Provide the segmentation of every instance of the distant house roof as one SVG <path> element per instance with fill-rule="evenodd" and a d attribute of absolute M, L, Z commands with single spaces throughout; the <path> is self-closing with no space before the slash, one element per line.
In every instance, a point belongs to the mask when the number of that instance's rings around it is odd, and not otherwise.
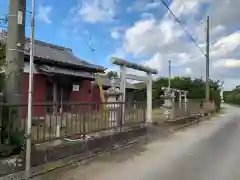
<path fill-rule="evenodd" d="M 100 76 L 102 83 L 102 85 L 105 86 L 110 87 L 111 85 L 111 80 L 107 77 L 109 76 L 105 76 L 101 75 L 101 78 Z M 129 89 L 137 89 L 137 87 L 133 86 L 135 85 L 127 82 L 126 83 L 126 88 Z M 115 78 L 115 85 L 116 87 L 120 87 L 120 78 Z M 97 84 L 98 79 L 95 79 L 95 83 Z"/>
<path fill-rule="evenodd" d="M 47 63 L 60 64 L 64 66 L 71 66 L 77 68 L 85 68 L 93 70 L 91 71 L 97 71 L 102 72 L 106 69 L 104 67 L 92 64 L 89 63 L 81 59 L 80 59 L 73 54 L 72 49 L 60 46 L 55 45 L 48 43 L 36 40 L 35 39 L 34 50 L 35 62 L 43 63 Z M 25 45 L 25 55 L 29 56 L 30 52 L 30 44 L 29 39 L 27 39 Z"/>

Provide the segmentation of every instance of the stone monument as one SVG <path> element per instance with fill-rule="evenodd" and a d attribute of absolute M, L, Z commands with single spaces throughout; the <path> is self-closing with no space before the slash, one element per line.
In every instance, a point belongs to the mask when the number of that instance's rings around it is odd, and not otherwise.
<path fill-rule="evenodd" d="M 166 115 L 167 120 L 169 120 L 173 119 L 174 115 L 174 106 L 175 96 L 175 92 L 168 88 L 164 88 L 163 86 L 162 90 L 164 90 L 164 95 L 161 95 L 161 98 L 164 99 L 164 103 L 163 106 L 164 110 L 164 114 Z"/>
<path fill-rule="evenodd" d="M 104 94 L 105 94 L 105 98 L 107 102 L 108 113 L 109 113 L 108 117 L 109 123 L 109 127 L 118 128 L 121 124 L 122 105 L 122 97 L 123 93 L 119 91 L 121 90 L 120 89 L 116 87 L 116 82 L 114 78 L 112 78 L 111 81 L 111 87 L 107 90 L 106 90 Z"/>

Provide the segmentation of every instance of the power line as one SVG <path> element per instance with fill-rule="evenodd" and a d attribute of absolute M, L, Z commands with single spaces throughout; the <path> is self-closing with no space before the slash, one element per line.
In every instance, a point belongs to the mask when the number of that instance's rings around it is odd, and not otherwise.
<path fill-rule="evenodd" d="M 208 13 L 205 13 L 205 14 L 201 20 L 200 19 L 199 23 L 196 24 L 196 26 L 204 25 L 205 19 L 207 19 Z M 188 9 L 185 2 L 183 1 L 185 0 L 179 0 L 182 5 L 183 5 L 185 9 Z M 211 3 L 210 4 L 208 8 L 209 9 L 214 5 Z M 204 31 L 206 31 L 206 27 L 204 27 Z"/>
<path fill-rule="evenodd" d="M 191 40 L 196 46 L 204 55 L 205 57 L 206 55 L 206 54 L 203 50 L 198 44 L 191 34 L 189 33 L 181 22 L 176 16 L 166 3 L 164 0 L 161 0 L 161 1 L 163 4 L 168 10 L 174 18 L 177 23 L 181 26 L 187 35 L 188 35 Z"/>
<path fill-rule="evenodd" d="M 93 46 L 91 34 L 89 34 L 89 42 L 88 43 L 90 51 L 93 52 L 95 51 L 95 48 Z"/>

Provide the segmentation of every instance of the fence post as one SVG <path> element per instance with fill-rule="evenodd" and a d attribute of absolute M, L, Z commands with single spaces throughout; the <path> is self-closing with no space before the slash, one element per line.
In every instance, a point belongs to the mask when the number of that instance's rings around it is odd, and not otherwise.
<path fill-rule="evenodd" d="M 86 116 L 87 115 L 83 114 L 83 140 L 85 140 L 86 136 Z"/>
<path fill-rule="evenodd" d="M 3 124 L 2 115 L 3 111 L 2 110 L 3 106 L 1 104 L 0 111 L 0 146 L 1 146 L 3 142 L 2 141 L 2 122 Z"/>
<path fill-rule="evenodd" d="M 120 132 L 122 132 L 122 129 L 123 117 L 124 119 L 123 114 L 123 103 L 121 103 L 119 107 L 120 107 L 119 110 L 119 114 L 117 122 L 118 122 L 117 125 L 119 129 Z"/>

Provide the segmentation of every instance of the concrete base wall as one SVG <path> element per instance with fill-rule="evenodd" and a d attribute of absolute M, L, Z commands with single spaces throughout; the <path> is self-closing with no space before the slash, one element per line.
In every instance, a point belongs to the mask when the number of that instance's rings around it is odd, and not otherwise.
<path fill-rule="evenodd" d="M 91 139 L 87 141 L 76 142 L 72 143 L 68 143 L 55 146 L 45 149 L 46 148 L 41 149 L 41 148 L 37 150 L 33 148 L 32 153 L 32 161 L 31 161 L 33 168 L 33 173 L 39 173 L 41 167 L 38 168 L 39 165 L 47 164 L 68 157 L 76 155 L 82 156 L 82 160 L 91 154 L 97 153 L 99 152 L 103 152 L 114 147 L 114 146 L 119 144 L 123 144 L 129 140 L 133 139 L 146 134 L 146 127 L 139 127 L 134 129 L 133 129 L 122 132 L 116 132 L 110 135 L 102 136 Z M 25 154 L 20 155 L 0 160 L 0 178 L 9 174 L 24 171 L 24 160 Z M 20 178 L 20 176 L 18 173 L 17 177 Z M 19 173 L 23 175 L 25 173 Z"/>

